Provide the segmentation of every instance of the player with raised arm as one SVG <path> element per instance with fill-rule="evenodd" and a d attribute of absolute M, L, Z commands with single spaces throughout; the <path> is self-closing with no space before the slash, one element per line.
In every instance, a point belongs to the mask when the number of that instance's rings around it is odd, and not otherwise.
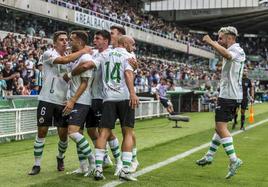
<path fill-rule="evenodd" d="M 236 107 L 238 102 L 241 102 L 243 96 L 242 87 L 242 75 L 244 64 L 245 58 L 245 54 L 243 49 L 236 42 L 236 38 L 238 35 L 236 28 L 230 26 L 226 27 L 222 27 L 218 32 L 218 42 L 214 41 L 207 35 L 203 37 L 203 41 L 213 47 L 223 58 L 223 62 L 221 76 L 220 88 L 220 92 L 215 111 L 215 132 L 213 137 L 208 151 L 204 157 L 196 161 L 197 165 L 204 166 L 212 163 L 213 158 L 217 150 L 218 146 L 222 144 L 224 149 L 230 160 L 229 169 L 225 179 L 228 179 L 235 175 L 237 170 L 242 164 L 242 160 L 237 157 L 236 154 L 233 143 L 233 139 L 227 127 L 227 123 L 232 120 L 234 108 Z"/>

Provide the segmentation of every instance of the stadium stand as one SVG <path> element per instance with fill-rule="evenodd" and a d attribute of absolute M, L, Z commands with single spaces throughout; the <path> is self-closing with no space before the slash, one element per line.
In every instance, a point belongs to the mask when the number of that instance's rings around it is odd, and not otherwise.
<path fill-rule="evenodd" d="M 210 50 L 210 48 L 200 41 L 201 37 L 196 34 L 194 35 L 189 33 L 190 28 L 181 28 L 177 25 L 173 23 L 167 22 L 162 19 L 144 11 L 143 9 L 140 9 L 139 5 L 133 6 L 126 0 L 118 0 L 114 1 L 110 0 L 91 1 L 81 0 L 65 0 L 61 1 L 55 0 L 45 0 L 48 2 L 61 6 L 75 10 L 79 11 L 83 8 L 91 10 L 95 14 L 106 19 L 114 21 L 116 24 L 118 20 L 123 21 L 125 25 L 130 25 L 136 28 L 144 29 L 148 29 L 159 35 L 173 40 L 180 41 L 185 41 L 191 43 L 192 45 L 196 45 L 200 46 L 204 49 Z"/>

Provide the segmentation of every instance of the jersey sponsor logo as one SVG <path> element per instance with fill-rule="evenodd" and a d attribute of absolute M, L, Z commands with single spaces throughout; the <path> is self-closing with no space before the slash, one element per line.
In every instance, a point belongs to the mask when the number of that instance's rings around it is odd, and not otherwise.
<path fill-rule="evenodd" d="M 44 123 L 44 119 L 45 118 L 41 117 L 38 119 L 39 123 L 43 124 Z"/>
<path fill-rule="evenodd" d="M 77 113 L 79 111 L 76 109 L 74 110 L 72 110 L 71 113 Z"/>
<path fill-rule="evenodd" d="M 216 106 L 215 110 L 216 109 L 218 110 L 221 109 L 221 106 Z"/>

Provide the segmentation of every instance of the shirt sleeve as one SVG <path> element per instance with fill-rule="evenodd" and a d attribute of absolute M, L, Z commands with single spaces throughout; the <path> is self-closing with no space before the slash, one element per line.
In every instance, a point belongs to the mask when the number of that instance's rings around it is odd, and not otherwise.
<path fill-rule="evenodd" d="M 92 59 L 92 61 L 95 65 L 96 69 L 99 69 L 101 64 L 102 58 L 101 57 L 97 57 L 99 58 Z"/>
<path fill-rule="evenodd" d="M 232 59 L 230 60 L 236 61 L 240 61 L 238 62 L 243 61 L 245 60 L 245 55 L 243 51 L 241 51 L 238 49 L 234 47 L 234 48 L 229 49 L 230 55 L 231 53 Z"/>
<path fill-rule="evenodd" d="M 102 63 L 106 62 L 107 60 L 108 62 L 108 58 L 109 54 L 107 53 L 103 53 L 105 54 L 101 54 L 101 55 L 97 57 L 92 60 L 96 67 L 96 69 L 99 69 Z"/>
<path fill-rule="evenodd" d="M 236 52 L 233 50 L 231 51 L 229 51 L 231 55 L 232 59 L 231 57 L 231 60 L 236 60 L 238 56 Z"/>
<path fill-rule="evenodd" d="M 90 78 L 93 77 L 93 70 L 88 70 L 80 74 L 81 78 L 82 77 Z"/>
<path fill-rule="evenodd" d="M 130 64 L 129 65 L 128 58 L 124 60 L 124 71 L 129 70 L 133 72 L 134 72 L 134 70 Z"/>
<path fill-rule="evenodd" d="M 54 51 L 47 51 L 43 54 L 43 58 L 42 58 L 44 65 L 46 63 L 52 65 L 53 65 L 53 64 L 55 60 L 55 59 L 59 57 L 59 55 L 55 53 L 52 52 Z"/>
<path fill-rule="evenodd" d="M 92 61 L 92 56 L 88 54 L 86 54 L 82 56 L 81 57 L 79 61 L 79 64 L 84 63 L 91 61 Z M 86 77 L 88 78 L 92 77 L 92 70 L 88 70 L 80 74 L 80 77 Z"/>

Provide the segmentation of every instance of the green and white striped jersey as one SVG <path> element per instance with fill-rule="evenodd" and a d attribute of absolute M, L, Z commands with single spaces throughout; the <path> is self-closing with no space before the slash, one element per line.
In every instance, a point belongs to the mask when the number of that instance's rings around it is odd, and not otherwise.
<path fill-rule="evenodd" d="M 71 78 L 69 90 L 67 98 L 69 99 L 70 98 L 74 96 L 78 89 L 81 84 L 81 78 L 88 78 L 88 86 L 87 88 L 79 98 L 76 103 L 87 105 L 91 105 L 91 98 L 92 100 L 91 92 L 90 88 L 92 83 L 93 77 L 93 70 L 88 70 L 84 72 Z M 70 69 L 72 70 L 76 68 L 79 64 L 89 62 L 87 61 L 92 61 L 92 56 L 88 54 L 84 54 L 74 62 L 73 61 L 70 65 Z"/>
<path fill-rule="evenodd" d="M 68 84 L 63 80 L 62 75 L 67 72 L 67 70 L 66 65 L 55 64 L 53 63 L 55 59 L 61 56 L 55 49 L 50 50 L 52 49 L 46 51 L 43 55 L 42 60 L 41 58 L 43 65 L 43 86 L 41 90 L 39 97 L 38 95 L 38 100 L 45 101 L 51 103 L 62 105 L 63 105 L 66 100 L 66 95 L 68 88 Z"/>
<path fill-rule="evenodd" d="M 102 70 L 103 92 L 103 97 L 104 95 L 103 101 L 118 101 L 125 100 L 129 99 L 129 92 L 128 88 L 126 84 L 124 72 L 127 70 L 133 71 L 133 68 L 129 65 L 128 60 L 128 59 L 133 57 L 133 55 L 128 52 L 125 48 L 115 48 L 112 50 L 104 56 L 103 63 L 101 63 Z"/>
<path fill-rule="evenodd" d="M 92 95 L 92 99 L 103 99 L 103 88 L 102 73 L 102 69 L 100 68 L 94 68 L 94 79 L 93 79 L 91 91 Z M 101 57 L 106 55 L 105 54 L 109 53 L 112 49 L 109 48 L 100 53 L 99 51 L 94 51 L 93 55 L 93 59 L 95 59 L 99 61 L 104 61 L 100 58 L 103 58 Z"/>
<path fill-rule="evenodd" d="M 223 63 L 221 75 L 220 90 L 219 98 L 234 99 L 239 100 L 243 98 L 242 83 L 242 78 L 243 70 L 244 66 L 245 56 L 244 50 L 240 47 L 238 43 L 235 43 L 227 49 L 231 54 L 232 58 L 233 59 L 229 60 L 223 59 Z"/>

